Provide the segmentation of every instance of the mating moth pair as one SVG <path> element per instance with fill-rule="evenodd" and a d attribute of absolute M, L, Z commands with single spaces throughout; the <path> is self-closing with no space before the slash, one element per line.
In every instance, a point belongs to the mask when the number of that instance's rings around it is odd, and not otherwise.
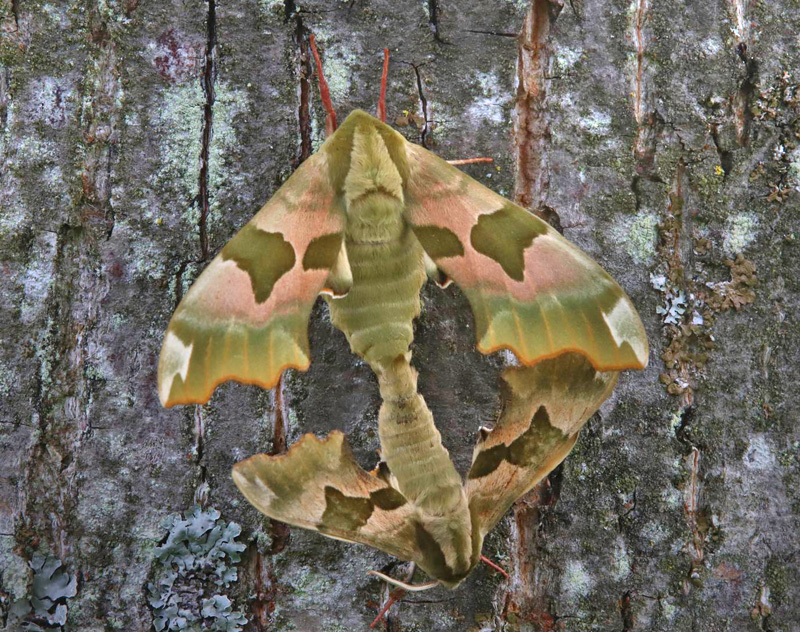
<path fill-rule="evenodd" d="M 379 120 L 361 111 L 353 111 L 338 129 L 321 72 L 320 82 L 332 132 L 318 152 L 308 158 L 206 268 L 180 303 L 167 330 L 157 371 L 162 405 L 205 403 L 219 383 L 231 379 L 272 389 L 285 368 L 304 370 L 309 366 L 308 319 L 317 295 L 324 294 L 334 325 L 345 333 L 353 351 L 365 360 L 377 376 L 383 402 L 378 416 L 382 462 L 370 473 L 355 462 L 344 435 L 336 430 L 323 440 L 308 433 L 283 456 L 256 455 L 234 466 L 233 479 L 250 502 L 269 517 L 340 539 L 367 544 L 418 566 L 437 582 L 454 589 L 480 560 L 483 539 L 515 501 L 559 464 L 574 445 L 580 428 L 611 392 L 621 370 L 645 367 L 648 356 L 647 340 L 637 312 L 619 285 L 585 254 L 528 211 L 498 195 L 427 150 L 408 141 L 384 122 L 385 62 Z M 423 398 L 417 392 L 417 374 L 409 364 L 414 320 L 420 313 L 420 290 L 428 277 L 441 286 L 453 281 L 467 297 L 474 316 L 478 349 L 485 354 L 510 349 L 518 363 L 503 372 L 505 403 L 494 430 L 482 429 L 465 482 L 456 471 Z"/>

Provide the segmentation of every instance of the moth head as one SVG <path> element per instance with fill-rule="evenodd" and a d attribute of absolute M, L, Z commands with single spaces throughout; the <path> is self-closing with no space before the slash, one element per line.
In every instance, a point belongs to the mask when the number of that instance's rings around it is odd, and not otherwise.
<path fill-rule="evenodd" d="M 404 139 L 388 125 L 362 111 L 357 110 L 350 114 L 325 145 L 334 184 L 343 194 L 348 216 L 357 217 L 368 223 L 376 223 L 388 216 L 399 216 L 403 211 L 405 200 L 404 189 L 408 171 Z"/>

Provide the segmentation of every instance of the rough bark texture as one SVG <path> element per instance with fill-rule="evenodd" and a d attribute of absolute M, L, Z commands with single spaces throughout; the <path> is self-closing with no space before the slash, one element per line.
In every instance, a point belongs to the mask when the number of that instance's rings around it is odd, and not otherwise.
<path fill-rule="evenodd" d="M 387 593 L 381 583 L 364 575 L 371 567 L 402 575 L 403 569 L 379 552 L 271 524 L 241 499 L 229 476 L 232 463 L 258 451 L 280 451 L 306 433 L 344 429 L 364 466 L 375 463 L 378 385 L 318 304 L 311 323 L 312 368 L 285 376 L 279 395 L 231 383 L 220 388 L 208 406 L 161 410 L 155 391 L 155 369 L 162 333 L 180 297 L 206 263 L 320 142 L 323 119 L 307 55 L 307 34 L 316 33 L 339 114 L 376 106 L 383 46 L 393 51 L 387 107 L 400 132 L 449 158 L 493 155 L 495 164 L 466 166 L 470 174 L 543 215 L 601 263 L 627 290 L 642 313 L 653 347 L 648 370 L 624 375 L 616 392 L 587 426 L 568 460 L 515 509 L 487 541 L 486 553 L 513 570 L 510 582 L 482 566 L 455 593 L 440 589 L 410 597 L 391 609 L 384 630 L 800 630 L 799 441 L 797 426 L 800 373 L 798 206 L 800 183 L 799 3 L 795 0 L 565 0 L 429 0 L 425 2 L 286 0 L 76 1 L 0 0 L 0 261 L 0 397 L 0 623 L 5 629 L 126 630 L 172 629 L 365 630 Z M 474 352 L 471 314 L 458 289 L 425 288 L 414 350 L 422 391 L 462 473 L 470 459 L 475 430 L 498 414 L 498 360 Z M 170 593 L 178 608 L 158 601 Z"/>

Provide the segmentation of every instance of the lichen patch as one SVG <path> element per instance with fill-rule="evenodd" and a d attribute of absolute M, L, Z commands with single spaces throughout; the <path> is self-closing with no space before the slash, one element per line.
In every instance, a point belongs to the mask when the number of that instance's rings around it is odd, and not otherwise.
<path fill-rule="evenodd" d="M 728 218 L 726 224 L 723 248 L 727 254 L 734 255 L 741 253 L 754 241 L 757 236 L 757 231 L 758 221 L 755 215 L 751 213 L 738 213 Z"/>

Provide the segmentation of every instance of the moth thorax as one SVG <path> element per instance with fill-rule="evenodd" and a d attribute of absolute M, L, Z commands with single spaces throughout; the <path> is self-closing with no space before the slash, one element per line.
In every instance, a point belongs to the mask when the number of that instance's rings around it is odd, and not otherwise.
<path fill-rule="evenodd" d="M 350 166 L 344 182 L 345 199 L 349 210 L 354 202 L 372 193 L 380 192 L 386 196 L 395 198 L 402 208 L 404 200 L 402 178 L 381 136 L 373 125 L 361 125 L 355 128 L 350 158 Z"/>
<path fill-rule="evenodd" d="M 373 192 L 364 195 L 347 205 L 347 234 L 358 241 L 384 241 L 396 239 L 402 234 L 404 225 L 403 218 L 403 204 L 395 197 L 382 192 Z"/>

